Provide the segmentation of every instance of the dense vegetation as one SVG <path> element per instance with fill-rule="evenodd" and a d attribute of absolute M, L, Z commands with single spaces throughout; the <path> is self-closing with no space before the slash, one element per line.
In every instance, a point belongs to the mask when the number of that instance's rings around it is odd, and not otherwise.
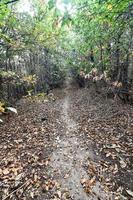
<path fill-rule="evenodd" d="M 104 73 L 114 81 L 118 80 L 125 85 L 132 81 L 133 76 L 132 55 L 133 11 L 133 5 L 132 0 L 94 0 L 90 1 L 82 0 L 73 0 L 69 1 L 65 0 L 59 1 L 52 0 L 46 1 L 29 0 L 25 5 L 25 9 L 21 10 L 24 6 L 25 2 L 17 0 L 2 0 L 0 3 L 0 52 L 0 71 L 1 79 L 0 83 L 1 93 L 1 99 L 9 99 L 21 97 L 29 92 L 45 91 L 51 88 L 60 86 L 63 82 L 66 70 L 66 69 L 70 68 L 72 74 L 78 74 L 82 69 L 85 74 L 89 73 L 93 68 L 97 68 L 100 73 Z"/>

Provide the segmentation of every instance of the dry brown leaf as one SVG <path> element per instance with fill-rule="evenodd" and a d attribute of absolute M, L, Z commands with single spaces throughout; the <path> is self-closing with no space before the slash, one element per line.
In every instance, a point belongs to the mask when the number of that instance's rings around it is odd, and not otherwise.
<path fill-rule="evenodd" d="M 4 170 L 0 169 L 0 175 L 4 172 L 2 171 Z"/>
<path fill-rule="evenodd" d="M 45 184 L 43 184 L 42 187 L 42 191 L 45 192 L 49 191 L 49 186 Z"/>
<path fill-rule="evenodd" d="M 31 199 L 32 198 L 34 198 L 34 192 L 30 192 Z"/>
<path fill-rule="evenodd" d="M 118 171 L 118 165 L 116 163 L 113 169 L 113 172 L 115 175 Z"/>
<path fill-rule="evenodd" d="M 10 173 L 8 168 L 6 168 L 2 171 L 4 175 L 8 175 Z"/>
<path fill-rule="evenodd" d="M 91 186 L 94 185 L 95 181 L 96 178 L 94 176 L 89 182 L 89 183 Z"/>
<path fill-rule="evenodd" d="M 11 168 L 11 171 L 15 174 L 13 175 L 17 175 L 20 168 L 16 168 L 15 167 Z"/>
<path fill-rule="evenodd" d="M 111 154 L 109 151 L 106 155 L 106 157 L 109 157 Z"/>
<path fill-rule="evenodd" d="M 92 187 L 93 187 L 95 183 L 95 179 L 97 178 L 93 177 L 91 180 L 87 180 L 83 179 L 80 181 L 82 181 L 82 185 L 83 185 L 86 193 L 91 193 L 92 189 Z"/>
<path fill-rule="evenodd" d="M 83 178 L 80 180 L 80 181 L 82 185 L 85 183 L 86 183 L 87 179 Z"/>
<path fill-rule="evenodd" d="M 46 166 L 50 163 L 48 162 L 50 161 L 46 160 L 45 165 Z"/>
<path fill-rule="evenodd" d="M 37 182 L 38 181 L 38 177 L 37 174 L 34 174 L 34 182 Z"/>
<path fill-rule="evenodd" d="M 91 162 L 88 167 L 88 171 L 89 175 L 93 175 L 93 177 L 96 173 L 97 172 L 95 167 Z"/>
<path fill-rule="evenodd" d="M 57 191 L 57 194 L 60 199 L 61 197 L 61 191 Z"/>
<path fill-rule="evenodd" d="M 68 177 L 71 175 L 67 174 L 64 176 L 64 179 L 70 178 Z"/>
<path fill-rule="evenodd" d="M 132 198 L 133 196 L 133 192 L 130 190 L 126 190 L 127 194 L 131 196 Z"/>
<path fill-rule="evenodd" d="M 127 163 L 122 159 L 121 158 L 120 163 L 121 168 L 125 168 L 127 165 Z"/>

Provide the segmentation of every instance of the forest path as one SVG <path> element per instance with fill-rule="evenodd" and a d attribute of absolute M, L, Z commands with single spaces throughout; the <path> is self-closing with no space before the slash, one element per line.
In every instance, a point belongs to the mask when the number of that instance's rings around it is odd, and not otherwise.
<path fill-rule="evenodd" d="M 81 200 L 89 200 L 108 199 L 106 195 L 102 190 L 101 187 L 100 182 L 94 180 L 95 184 L 93 188 L 92 194 L 88 196 L 83 187 L 82 182 L 83 181 L 84 183 L 84 180 L 89 182 L 90 178 L 86 171 L 84 166 L 87 161 L 88 163 L 88 159 L 92 159 L 93 155 L 93 152 L 91 148 L 86 151 L 86 149 L 84 145 L 84 141 L 79 138 L 78 135 L 77 129 L 78 124 L 70 114 L 74 112 L 72 110 L 73 105 L 72 101 L 73 93 L 69 79 L 66 82 L 66 87 L 63 92 L 64 92 L 64 96 L 63 101 L 61 108 L 61 117 L 60 121 L 62 122 L 63 130 L 62 134 L 57 135 L 57 148 L 54 152 L 51 158 L 50 164 L 53 170 L 50 173 L 55 174 L 51 176 L 58 178 L 57 179 L 60 184 L 60 189 L 56 191 L 55 192 L 55 199 L 59 199 L 66 200 L 64 199 Z"/>
<path fill-rule="evenodd" d="M 83 177 L 87 177 L 87 175 L 85 171 L 82 166 L 83 161 L 88 154 L 83 150 L 81 148 L 78 139 L 75 134 L 76 130 L 77 130 L 77 126 L 76 122 L 72 119 L 70 118 L 69 114 L 70 98 L 71 98 L 69 90 L 69 86 L 68 84 L 65 90 L 65 95 L 63 105 L 62 103 L 61 120 L 64 125 L 64 132 L 62 136 L 60 138 L 58 135 L 58 147 L 56 151 L 53 154 L 51 161 L 51 165 L 56 172 L 57 169 L 58 176 L 61 186 L 61 195 L 62 199 L 66 199 L 87 200 L 88 198 L 87 194 L 85 193 L 81 184 L 81 178 Z"/>
<path fill-rule="evenodd" d="M 102 95 L 96 93 L 93 88 L 86 89 L 81 89 L 73 85 L 68 81 L 65 88 L 61 89 L 57 89 L 52 91 L 54 99 L 49 101 L 42 96 L 21 99 L 17 104 L 18 115 L 10 116 L 5 116 L 4 121 L 0 128 L 0 199 L 7 199 L 8 195 L 10 200 L 27 200 L 31 199 L 42 200 L 114 200 L 118 199 L 123 200 L 132 200 L 133 183 L 132 148 L 133 141 L 132 137 L 133 131 L 133 107 L 129 105 L 124 105 L 111 99 L 106 100 Z"/>

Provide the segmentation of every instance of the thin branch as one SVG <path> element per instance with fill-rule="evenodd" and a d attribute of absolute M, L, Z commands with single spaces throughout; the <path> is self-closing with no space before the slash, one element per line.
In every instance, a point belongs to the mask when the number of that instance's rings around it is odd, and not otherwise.
<path fill-rule="evenodd" d="M 5 4 L 6 5 L 20 1 L 18 0 L 12 0 L 10 1 L 9 1 L 3 4 Z"/>
<path fill-rule="evenodd" d="M 27 183 L 30 184 L 30 180 L 28 180 L 18 188 L 9 194 L 9 195 L 2 199 L 3 200 L 4 200 L 8 199 L 11 195 L 15 193 L 27 184 Z"/>

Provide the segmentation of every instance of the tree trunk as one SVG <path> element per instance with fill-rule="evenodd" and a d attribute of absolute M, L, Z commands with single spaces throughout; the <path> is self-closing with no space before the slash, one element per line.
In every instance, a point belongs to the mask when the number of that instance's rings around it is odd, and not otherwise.
<path fill-rule="evenodd" d="M 114 71 L 113 76 L 115 81 L 117 79 L 118 81 L 118 78 L 120 70 L 120 42 L 121 34 L 119 34 L 116 41 L 116 49 L 115 54 L 116 62 Z"/>
<path fill-rule="evenodd" d="M 101 72 L 103 73 L 104 72 L 104 68 L 103 57 L 103 48 L 101 40 L 100 43 L 100 60 Z"/>
<path fill-rule="evenodd" d="M 107 46 L 107 51 L 108 57 L 108 61 L 110 65 L 110 70 L 112 67 L 112 61 L 111 50 L 111 46 L 110 41 Z"/>

